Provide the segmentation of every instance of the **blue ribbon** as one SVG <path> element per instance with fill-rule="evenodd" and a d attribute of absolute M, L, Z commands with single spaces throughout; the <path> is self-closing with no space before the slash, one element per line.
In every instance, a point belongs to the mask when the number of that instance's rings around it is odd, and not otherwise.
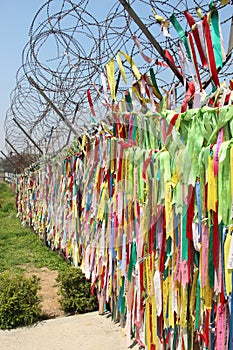
<path fill-rule="evenodd" d="M 202 222 L 201 224 L 202 218 L 201 201 L 200 186 L 200 182 L 198 181 L 197 180 L 195 188 L 196 192 L 196 198 L 198 210 L 198 239 L 200 243 L 202 239 Z"/>
<path fill-rule="evenodd" d="M 232 293 L 231 296 L 229 298 L 229 302 L 231 306 L 230 309 L 230 326 L 229 343 L 229 350 L 233 350 L 233 308 Z M 233 284 L 233 271 L 232 273 L 232 286 Z"/>
<path fill-rule="evenodd" d="M 227 234 L 227 230 L 225 226 L 223 226 L 222 231 L 222 276 L 223 280 L 224 294 L 225 298 L 227 298 L 226 288 L 225 277 L 225 266 L 224 251 L 224 247 L 225 241 Z"/>

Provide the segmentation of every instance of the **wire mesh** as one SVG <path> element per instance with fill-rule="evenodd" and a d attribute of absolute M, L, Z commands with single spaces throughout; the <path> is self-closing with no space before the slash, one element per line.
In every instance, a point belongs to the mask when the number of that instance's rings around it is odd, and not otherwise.
<path fill-rule="evenodd" d="M 26 153 L 32 156 L 39 155 L 38 150 L 26 135 L 26 132 L 42 150 L 50 154 L 54 154 L 63 148 L 70 140 L 70 129 L 53 109 L 53 103 L 68 121 L 81 133 L 84 127 L 93 122 L 87 96 L 87 90 L 90 90 L 96 113 L 94 123 L 105 118 L 109 111 L 105 104 L 104 88 L 103 79 L 106 79 L 106 65 L 121 49 L 135 62 L 139 70 L 143 74 L 153 67 L 159 88 L 162 92 L 171 90 L 175 86 L 178 92 L 177 104 L 184 98 L 185 90 L 180 82 L 170 69 L 158 63 L 162 61 L 159 53 L 123 7 L 119 1 L 102 1 L 94 2 L 87 0 L 76 1 L 64 0 L 47 0 L 36 13 L 29 29 L 29 40 L 22 52 L 22 65 L 19 69 L 16 76 L 16 86 L 11 95 L 11 105 L 7 113 L 5 121 L 6 139 L 21 153 Z M 194 17 L 195 21 L 199 21 L 197 9 L 205 15 L 210 11 L 210 4 L 206 1 L 189 1 L 185 0 L 170 2 L 162 0 L 133 0 L 129 3 L 152 34 L 163 50 L 168 50 L 173 58 L 175 66 L 179 67 L 179 45 L 180 39 L 170 22 L 171 13 L 175 16 L 185 32 L 191 31 L 184 14 L 185 9 Z M 232 1 L 224 7 L 219 0 L 214 3 L 219 14 L 223 40 L 228 59 L 219 73 L 220 81 L 232 79 L 232 66 L 231 50 L 228 45 L 230 35 L 232 14 Z M 119 74 L 119 67 L 115 63 L 115 79 L 119 78 L 116 99 L 119 101 L 135 80 L 132 67 L 124 58 L 122 62 L 126 73 L 127 81 L 126 85 Z M 208 81 L 210 72 L 208 68 L 203 68 L 199 59 L 198 66 L 202 82 Z M 138 37 L 143 53 L 153 60 L 149 63 L 144 60 L 133 38 Z M 38 89 L 29 82 L 30 77 L 34 80 L 42 91 L 47 95 L 52 104 L 45 100 Z M 193 79 L 188 69 L 186 73 L 186 80 Z M 14 119 L 20 123 L 25 132 L 18 128 Z M 162 16 L 160 22 L 155 14 Z M 6 143 L 6 148 L 10 152 L 10 146 Z"/>

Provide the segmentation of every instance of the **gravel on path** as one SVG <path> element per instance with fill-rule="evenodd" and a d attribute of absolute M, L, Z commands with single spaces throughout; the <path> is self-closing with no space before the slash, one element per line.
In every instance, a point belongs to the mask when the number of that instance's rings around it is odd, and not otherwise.
<path fill-rule="evenodd" d="M 106 315 L 99 315 L 97 311 L 90 313 L 47 320 L 30 327 L 19 328 L 12 330 L 0 330 L 0 349 L 3 350 L 124 350 L 128 350 L 126 338 L 119 324 L 112 322 L 111 318 Z M 138 350 L 140 346 L 134 345 L 133 340 L 129 347 L 134 350 Z"/>

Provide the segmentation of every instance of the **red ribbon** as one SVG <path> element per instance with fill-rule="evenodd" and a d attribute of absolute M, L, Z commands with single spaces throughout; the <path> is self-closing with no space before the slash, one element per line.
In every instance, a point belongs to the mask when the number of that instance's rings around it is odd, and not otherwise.
<path fill-rule="evenodd" d="M 193 81 L 189 82 L 188 83 L 188 89 L 186 93 L 185 98 L 182 104 L 181 111 L 182 113 L 186 111 L 187 109 L 188 102 L 190 98 L 194 95 L 195 91 L 195 86 Z"/>
<path fill-rule="evenodd" d="M 184 11 L 185 16 L 189 25 L 192 30 L 192 31 L 196 44 L 200 57 L 202 64 L 203 67 L 207 67 L 208 65 L 208 63 L 206 59 L 205 54 L 202 48 L 201 41 L 199 35 L 198 29 L 192 27 L 195 25 L 195 21 L 193 17 L 186 11 Z"/>
<path fill-rule="evenodd" d="M 219 81 L 218 76 L 214 54 L 213 46 L 211 37 L 210 28 L 207 20 L 207 16 L 205 15 L 203 19 L 203 26 L 206 42 L 208 55 L 209 65 L 212 77 L 213 83 L 214 81 L 215 86 L 219 87 L 220 85 Z"/>
<path fill-rule="evenodd" d="M 149 156 L 144 162 L 142 172 L 142 178 L 144 181 L 145 183 L 146 181 L 146 172 L 149 165 L 151 161 L 152 156 Z"/>
<path fill-rule="evenodd" d="M 146 74 L 144 74 L 143 73 L 142 78 L 145 83 L 145 90 L 148 97 L 149 99 L 151 96 L 151 95 L 147 85 L 147 82 L 148 84 Z"/>
<path fill-rule="evenodd" d="M 171 133 L 177 119 L 179 115 L 177 112 L 176 115 L 175 113 L 171 120 L 167 130 L 166 137 L 167 138 Z"/>
<path fill-rule="evenodd" d="M 206 309 L 205 325 L 204 334 L 204 338 L 205 344 L 208 348 L 209 344 L 209 325 L 210 313 L 209 309 Z"/>
<path fill-rule="evenodd" d="M 168 50 L 166 49 L 164 49 L 164 53 L 168 60 L 175 66 L 175 62 L 172 56 Z"/>
<path fill-rule="evenodd" d="M 104 265 L 103 268 L 101 276 L 101 288 L 105 287 L 104 286 L 105 272 L 106 268 Z"/>
<path fill-rule="evenodd" d="M 157 64 L 155 65 L 162 66 L 168 68 L 169 68 L 168 64 L 165 63 L 158 60 L 157 59 L 155 63 Z"/>
<path fill-rule="evenodd" d="M 176 66 L 175 63 L 175 62 L 172 56 L 168 50 L 166 49 L 164 49 L 164 53 L 166 57 L 176 68 L 180 68 L 180 66 Z M 157 65 L 169 68 L 171 67 L 166 63 L 162 62 L 158 60 L 155 61 L 155 62 Z"/>
<path fill-rule="evenodd" d="M 192 185 L 189 185 L 188 188 L 188 202 L 187 215 L 186 232 L 186 237 L 190 240 L 194 239 L 193 238 L 192 233 L 192 224 L 194 216 L 194 189 Z"/>
<path fill-rule="evenodd" d="M 95 116 L 96 116 L 94 109 L 92 100 L 90 90 L 89 88 L 87 91 L 88 100 L 91 110 L 92 115 Z"/>
<path fill-rule="evenodd" d="M 188 33 L 188 39 L 190 44 L 191 52 L 196 73 L 200 88 L 201 91 L 202 89 L 202 84 L 199 71 L 198 66 L 196 55 L 196 54 L 193 41 L 192 34 L 190 33 Z"/>
<path fill-rule="evenodd" d="M 219 248 L 220 240 L 219 236 L 218 219 L 218 201 L 216 204 L 216 212 L 213 212 L 213 248 L 213 260 L 215 269 L 219 268 L 218 267 L 219 261 Z"/>
<path fill-rule="evenodd" d="M 118 182 L 121 181 L 122 177 L 122 169 L 123 159 L 122 161 L 123 155 L 123 148 L 121 144 L 119 154 L 119 162 L 118 167 L 117 180 Z"/>
<path fill-rule="evenodd" d="M 149 250 L 149 254 L 152 254 L 152 252 L 154 248 L 154 239 L 156 228 L 156 223 L 154 217 L 152 217 L 152 223 L 150 229 L 150 235 Z M 149 267 L 152 269 L 152 266 Z"/>
<path fill-rule="evenodd" d="M 163 213 L 162 211 L 163 219 L 163 232 L 162 245 L 160 255 L 160 264 L 159 268 L 161 273 L 163 273 L 164 272 L 165 264 L 166 245 L 166 226 L 165 211 L 165 207 L 163 207 Z"/>

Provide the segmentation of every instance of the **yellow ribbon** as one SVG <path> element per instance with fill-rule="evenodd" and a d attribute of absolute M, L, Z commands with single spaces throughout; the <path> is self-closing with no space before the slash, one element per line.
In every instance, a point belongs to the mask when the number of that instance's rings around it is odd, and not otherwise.
<path fill-rule="evenodd" d="M 163 316 L 164 324 L 164 328 L 168 328 L 169 326 L 167 316 L 168 299 L 169 297 L 169 278 L 167 277 L 163 282 Z"/>
<path fill-rule="evenodd" d="M 174 292 L 172 284 L 172 275 L 170 275 L 168 276 L 169 280 L 169 286 L 170 284 L 168 299 L 169 299 L 168 302 L 168 307 L 169 323 L 169 327 L 172 327 L 174 330 L 174 314 L 172 305 Z"/>
<path fill-rule="evenodd" d="M 105 123 L 102 123 L 102 125 L 105 131 L 106 132 L 112 136 L 113 136 L 113 132 L 109 129 Z"/>
<path fill-rule="evenodd" d="M 150 350 L 151 348 L 150 333 L 151 333 L 150 330 L 150 300 L 148 297 L 146 300 L 146 341 L 147 349 Z"/>
<path fill-rule="evenodd" d="M 180 322 L 180 326 L 185 329 L 186 329 L 187 325 L 187 318 L 186 320 L 187 314 L 188 296 L 188 289 L 187 284 L 185 288 L 182 288 L 181 286 L 181 306 L 182 310 L 181 311 Z"/>
<path fill-rule="evenodd" d="M 152 309 L 152 316 L 153 314 L 152 321 L 152 345 L 153 343 L 156 347 L 157 350 L 158 345 L 157 328 L 157 324 L 156 307 L 156 300 L 154 294 L 151 299 Z"/>
<path fill-rule="evenodd" d="M 226 239 L 224 245 L 224 255 L 225 267 L 224 265 L 225 271 L 225 278 L 226 292 L 227 296 L 228 294 L 229 296 L 232 291 L 232 286 L 231 282 L 232 276 L 232 270 L 227 268 L 227 265 L 230 248 L 231 242 L 232 237 L 229 233 L 226 237 Z"/>
<path fill-rule="evenodd" d="M 125 72 L 121 59 L 119 52 L 118 54 L 117 52 L 116 59 L 120 72 L 125 83 L 127 86 L 127 81 Z"/>
<path fill-rule="evenodd" d="M 116 99 L 115 90 L 115 86 L 114 69 L 114 59 L 112 59 L 106 64 L 106 68 L 108 80 L 110 88 L 111 93 L 111 97 L 112 101 L 115 101 Z"/>
<path fill-rule="evenodd" d="M 105 209 L 106 195 L 106 188 L 107 184 L 105 183 L 104 182 L 101 186 L 101 195 L 98 207 L 97 218 L 102 221 L 104 216 Z"/>
<path fill-rule="evenodd" d="M 191 293 L 190 304 L 189 308 L 191 316 L 192 315 L 194 321 L 195 317 L 194 313 L 195 307 L 196 297 L 196 293 L 197 283 L 199 271 L 197 269 L 194 274 L 192 286 Z"/>
<path fill-rule="evenodd" d="M 207 209 L 209 212 L 212 208 L 213 211 L 216 211 L 217 193 L 217 177 L 214 176 L 214 158 L 209 155 L 208 160 L 208 169 L 207 173 L 208 179 L 208 190 L 207 205 Z"/>
<path fill-rule="evenodd" d="M 115 143 L 115 139 L 111 138 L 110 145 L 111 143 L 110 152 L 111 157 L 110 160 L 110 165 L 111 173 L 113 174 L 115 170 L 115 160 L 116 162 L 115 155 L 115 147 L 117 147 Z"/>
<path fill-rule="evenodd" d="M 163 22 L 163 24 L 167 27 L 169 27 L 170 22 L 168 22 L 170 21 L 166 19 L 160 15 L 157 14 L 155 10 L 156 9 L 152 9 L 152 13 L 153 13 L 155 18 L 159 23 Z"/>
<path fill-rule="evenodd" d="M 141 97 L 141 96 L 138 90 L 135 86 L 132 86 L 132 90 L 134 94 L 135 94 L 139 101 L 141 101 L 143 103 L 150 103 L 150 99 Z"/>
<path fill-rule="evenodd" d="M 173 238 L 173 217 L 172 198 L 172 187 L 170 183 L 166 181 L 165 186 L 165 208 L 166 226 L 166 239 L 170 238 L 169 237 Z"/>
<path fill-rule="evenodd" d="M 86 144 L 86 135 L 84 134 L 82 138 L 82 142 L 81 149 L 82 150 L 85 155 L 86 153 L 86 148 L 85 150 Z"/>
<path fill-rule="evenodd" d="M 203 15 L 201 10 L 198 6 L 196 9 L 196 12 L 199 18 L 202 19 L 203 17 Z"/>
<path fill-rule="evenodd" d="M 120 52 L 130 64 L 132 68 L 134 74 L 138 81 L 139 80 L 141 79 L 141 75 L 137 67 L 132 58 L 122 51 L 120 49 L 119 53 Z"/>
<path fill-rule="evenodd" d="M 207 309 L 211 309 L 212 305 L 212 296 L 213 292 L 212 289 L 209 284 L 209 280 L 204 288 L 205 300 L 205 308 Z"/>

